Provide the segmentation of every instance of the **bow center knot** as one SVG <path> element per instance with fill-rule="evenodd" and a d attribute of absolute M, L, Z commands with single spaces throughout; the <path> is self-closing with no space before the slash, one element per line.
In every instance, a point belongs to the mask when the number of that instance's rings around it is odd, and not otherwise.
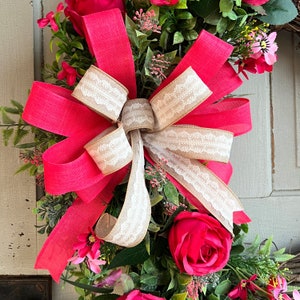
<path fill-rule="evenodd" d="M 121 119 L 123 127 L 126 133 L 135 130 L 152 131 L 154 127 L 154 117 L 153 113 L 152 108 L 148 100 L 144 98 L 137 98 L 132 100 L 128 100 L 125 104 L 122 113 L 122 117 Z"/>

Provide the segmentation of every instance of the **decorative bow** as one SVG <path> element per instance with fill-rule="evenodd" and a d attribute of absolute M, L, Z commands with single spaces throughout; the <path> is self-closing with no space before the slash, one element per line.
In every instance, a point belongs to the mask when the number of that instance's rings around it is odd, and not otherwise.
<path fill-rule="evenodd" d="M 69 91 L 60 87 L 38 82 L 34 83 L 23 114 L 24 120 L 33 125 L 69 137 L 48 149 L 43 156 L 44 161 L 46 190 L 54 195 L 75 190 L 79 197 L 69 209 L 47 239 L 36 261 L 36 268 L 45 268 L 49 270 L 54 280 L 58 281 L 60 276 L 73 252 L 73 245 L 78 235 L 94 225 L 110 200 L 115 187 L 123 178 L 128 170 L 128 162 L 132 159 L 132 169 L 125 203 L 118 220 L 110 232 L 110 228 L 102 234 L 105 239 L 124 246 L 130 240 L 129 246 L 138 243 L 144 236 L 150 216 L 150 206 L 147 192 L 143 182 L 144 162 L 143 145 L 147 148 L 146 159 L 156 161 L 165 158 L 167 162 L 166 167 L 170 179 L 192 204 L 199 208 L 203 206 L 212 213 L 230 230 L 232 226 L 232 211 L 243 211 L 238 201 L 224 183 L 216 177 L 213 172 L 225 182 L 230 178 L 230 164 L 222 163 L 227 161 L 233 135 L 228 130 L 236 135 L 246 132 L 251 128 L 249 105 L 247 99 L 231 98 L 215 103 L 240 85 L 241 81 L 227 61 L 232 50 L 231 46 L 208 33 L 204 31 L 172 73 L 155 92 L 150 101 L 143 99 L 136 99 L 135 73 L 130 46 L 120 10 L 110 10 L 84 17 L 85 35 L 91 52 L 95 55 L 99 69 L 91 67 L 76 88 L 73 95 L 94 110 L 92 110 L 74 99 Z M 141 215 L 137 222 L 122 216 L 133 213 L 136 208 L 132 195 L 138 195 L 143 203 L 138 210 L 143 216 L 144 223 L 143 228 L 138 227 Z M 234 215 L 234 221 L 248 221 L 242 213 Z M 138 228 L 140 234 L 126 233 L 131 225 Z M 140 123 L 139 118 L 149 115 L 153 114 L 145 124 Z M 205 160 L 214 159 L 205 166 L 198 161 L 199 158 Z M 111 121 L 115 122 L 120 126 L 111 128 Z M 126 137 L 130 136 L 131 148 Z M 130 100 L 127 101 L 127 87 Z"/>

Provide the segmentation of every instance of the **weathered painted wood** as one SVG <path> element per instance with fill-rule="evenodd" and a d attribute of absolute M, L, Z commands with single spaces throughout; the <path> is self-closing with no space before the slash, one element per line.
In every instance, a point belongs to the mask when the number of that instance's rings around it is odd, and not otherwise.
<path fill-rule="evenodd" d="M 35 227 L 36 219 L 32 212 L 36 202 L 34 180 L 26 174 L 14 175 L 15 171 L 22 165 L 19 158 L 19 151 L 11 146 L 4 148 L 1 137 L 0 146 L 0 237 L 1 242 L 0 261 L 0 274 L 35 274 L 33 268 L 35 256 L 37 252 L 36 231 Z M 1 94 L 0 101 L 1 105 L 9 105 L 10 99 L 14 99 L 20 102 L 24 102 L 33 79 L 33 44 L 32 21 L 32 8 L 30 1 L 10 0 L 0 1 L 0 35 L 1 39 L 0 48 L 0 90 Z"/>
<path fill-rule="evenodd" d="M 300 190 L 300 169 L 297 165 L 297 133 L 297 127 L 296 114 L 300 114 L 296 110 L 299 106 L 296 99 L 296 87 L 299 88 L 299 54 L 295 55 L 296 48 L 293 42 L 293 37 L 291 33 L 284 32 L 279 35 L 278 42 L 280 46 L 279 59 L 272 77 L 272 94 L 274 125 L 274 168 L 273 172 L 274 182 L 274 190 Z M 296 78 L 298 82 L 296 83 Z"/>
<path fill-rule="evenodd" d="M 234 93 L 237 97 L 241 96 L 249 99 L 251 104 L 252 121 L 253 127 L 251 131 L 245 135 L 241 136 L 235 138 L 232 149 L 231 159 L 234 169 L 233 176 L 230 185 L 235 192 L 242 198 L 255 197 L 267 197 L 272 191 L 272 173 L 270 123 L 270 93 L 269 74 L 267 73 L 260 75 L 249 76 L 249 80 L 244 79 L 244 84 Z"/>

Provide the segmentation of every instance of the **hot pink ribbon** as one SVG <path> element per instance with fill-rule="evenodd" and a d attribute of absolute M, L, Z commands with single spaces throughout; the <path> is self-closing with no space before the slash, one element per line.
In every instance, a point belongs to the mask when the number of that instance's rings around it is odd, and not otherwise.
<path fill-rule="evenodd" d="M 56 226 L 46 241 L 36 260 L 35 268 L 42 269 L 48 269 L 54 280 L 58 282 L 61 275 L 74 251 L 73 246 L 79 234 L 86 231 L 87 227 L 92 227 L 103 212 L 111 199 L 116 185 L 120 182 L 127 172 L 126 166 L 112 175 L 104 176 L 83 147 L 89 141 L 111 125 L 108 121 L 89 109 L 72 97 L 70 91 L 60 87 L 40 82 L 34 82 L 23 115 L 23 119 L 32 125 L 68 138 L 48 149 L 43 155 L 45 174 L 45 189 L 52 194 L 61 194 L 72 191 L 76 192 L 79 197 L 69 209 Z M 233 48 L 228 44 L 203 30 L 197 40 L 172 73 L 155 92 L 156 93 L 180 74 L 190 65 L 213 93 L 207 100 L 179 121 L 178 124 L 191 124 L 211 128 L 218 128 L 231 131 L 236 135 L 243 134 L 251 129 L 251 122 L 249 100 L 242 98 L 231 98 L 215 103 L 234 90 L 243 83 L 227 60 Z M 117 8 L 95 14 L 85 16 L 83 20 L 85 31 L 85 36 L 91 52 L 96 58 L 97 66 L 127 87 L 131 99 L 136 97 L 135 73 L 131 50 L 121 13 Z M 226 183 L 230 180 L 232 170 L 231 165 L 209 161 L 208 167 Z M 248 217 L 242 212 L 238 212 L 234 217 L 234 223 L 249 222 Z M 193 203 L 193 196 L 175 181 L 171 179 L 181 192 Z"/>

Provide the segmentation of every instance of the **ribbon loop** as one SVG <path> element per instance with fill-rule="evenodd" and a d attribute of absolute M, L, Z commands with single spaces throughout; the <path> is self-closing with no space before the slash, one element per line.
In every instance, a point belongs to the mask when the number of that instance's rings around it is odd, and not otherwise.
<path fill-rule="evenodd" d="M 92 65 L 86 72 L 82 79 L 78 84 L 71 95 L 76 98 L 83 103 L 98 113 L 116 122 L 117 121 L 123 106 L 127 99 L 128 91 L 123 85 L 107 74 L 98 68 Z"/>
<path fill-rule="evenodd" d="M 97 165 L 104 175 L 107 175 L 115 172 L 119 170 L 126 165 L 132 160 L 133 153 L 125 133 L 122 126 L 118 127 L 120 128 L 115 129 L 115 127 L 110 127 L 87 144 L 84 147 L 93 159 Z"/>
<path fill-rule="evenodd" d="M 148 133 L 143 133 L 143 138 L 146 142 L 154 144 L 160 148 L 164 148 L 184 157 L 192 159 L 196 159 L 218 161 L 227 163 L 229 159 L 233 138 L 233 134 L 228 131 L 201 127 L 188 125 L 179 125 L 175 126 L 171 126 L 161 131 L 154 134 Z"/>
<path fill-rule="evenodd" d="M 209 89 L 203 82 L 193 69 L 189 66 L 185 71 L 166 86 L 150 100 L 150 101 L 155 118 L 155 126 L 154 131 L 159 131 L 175 123 L 188 113 L 190 112 L 208 98 L 212 93 Z"/>

